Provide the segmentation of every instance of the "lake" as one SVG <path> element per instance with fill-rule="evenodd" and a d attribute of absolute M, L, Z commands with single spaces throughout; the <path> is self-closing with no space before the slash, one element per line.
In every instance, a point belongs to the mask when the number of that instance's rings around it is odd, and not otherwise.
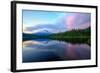
<path fill-rule="evenodd" d="M 91 49 L 90 45 L 83 43 L 74 43 L 62 41 L 57 40 L 43 39 L 32 39 L 34 40 L 29 40 L 23 41 L 22 55 L 22 59 L 23 63 L 36 62 L 40 62 L 55 61 L 62 61 L 67 60 L 65 61 L 70 60 L 83 60 L 90 59 L 91 57 Z"/>

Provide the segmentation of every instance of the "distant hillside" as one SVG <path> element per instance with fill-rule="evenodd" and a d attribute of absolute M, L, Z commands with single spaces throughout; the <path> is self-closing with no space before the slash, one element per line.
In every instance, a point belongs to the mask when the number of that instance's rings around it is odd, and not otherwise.
<path fill-rule="evenodd" d="M 67 31 L 66 32 L 54 34 L 49 37 L 63 38 L 70 37 L 68 38 L 74 37 L 72 38 L 77 37 L 86 37 L 91 35 L 91 28 L 89 26 L 89 28 L 78 30 L 79 29 L 75 30 Z"/>
<path fill-rule="evenodd" d="M 48 33 L 43 34 L 45 33 L 41 33 L 31 34 L 23 33 L 23 40 L 28 40 L 40 38 L 44 38 L 50 35 L 52 34 L 50 33 L 46 34 Z"/>
<path fill-rule="evenodd" d="M 73 30 L 62 33 L 59 33 L 48 36 L 48 38 L 56 40 L 67 41 L 67 42 L 70 41 L 68 42 L 78 43 L 76 42 L 81 43 L 85 43 L 90 44 L 91 40 L 90 41 L 91 35 L 91 28 L 90 27 L 86 29 L 77 30 Z"/>

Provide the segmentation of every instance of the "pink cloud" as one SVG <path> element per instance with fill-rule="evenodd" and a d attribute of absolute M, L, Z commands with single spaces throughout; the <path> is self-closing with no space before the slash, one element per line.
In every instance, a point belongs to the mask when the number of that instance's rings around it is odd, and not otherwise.
<path fill-rule="evenodd" d="M 75 21 L 75 17 L 77 16 L 73 15 L 72 16 L 68 16 L 65 21 L 65 23 L 68 29 L 72 29 Z"/>
<path fill-rule="evenodd" d="M 65 19 L 65 23 L 67 30 L 78 29 L 83 29 L 89 27 L 90 27 L 91 23 L 90 24 L 89 16 L 85 14 L 75 13 L 69 16 L 66 16 Z"/>

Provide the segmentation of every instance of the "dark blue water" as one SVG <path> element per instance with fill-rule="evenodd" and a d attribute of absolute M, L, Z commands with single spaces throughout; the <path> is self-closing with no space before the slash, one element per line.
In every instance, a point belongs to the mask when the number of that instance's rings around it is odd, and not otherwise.
<path fill-rule="evenodd" d="M 33 39 L 35 40 L 31 40 L 23 41 L 23 45 L 22 54 L 23 60 L 22 60 L 24 63 L 33 62 L 53 61 L 57 61 L 70 60 L 83 60 L 90 59 L 91 57 L 91 49 L 89 45 L 87 44 L 74 44 L 62 41 L 55 40 L 43 39 Z"/>

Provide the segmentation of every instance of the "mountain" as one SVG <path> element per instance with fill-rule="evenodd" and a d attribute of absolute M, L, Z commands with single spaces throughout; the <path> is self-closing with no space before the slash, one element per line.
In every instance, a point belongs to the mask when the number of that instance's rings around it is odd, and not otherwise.
<path fill-rule="evenodd" d="M 39 36 L 44 36 L 48 35 L 53 34 L 53 33 L 47 30 L 41 30 L 43 31 L 39 31 L 32 34 Z"/>
<path fill-rule="evenodd" d="M 40 30 L 42 31 L 38 31 L 34 33 L 28 33 L 30 34 L 26 33 L 23 33 L 23 39 L 28 39 L 37 38 L 41 38 L 39 37 L 44 38 L 46 36 L 48 36 L 52 34 L 53 34 L 53 33 L 47 30 Z"/>

